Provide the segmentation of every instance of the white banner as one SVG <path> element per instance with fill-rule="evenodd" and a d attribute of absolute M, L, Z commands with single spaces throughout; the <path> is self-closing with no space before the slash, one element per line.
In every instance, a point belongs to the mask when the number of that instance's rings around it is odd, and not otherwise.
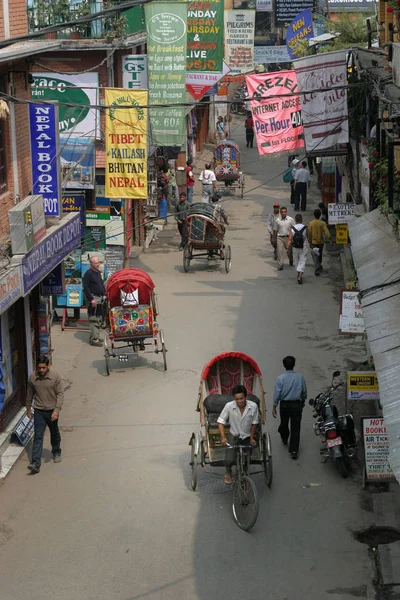
<path fill-rule="evenodd" d="M 147 55 L 126 55 L 121 57 L 122 61 L 123 85 L 123 88 L 128 89 L 148 89 Z"/>
<path fill-rule="evenodd" d="M 288 51 L 286 46 L 254 46 L 254 60 L 255 64 L 281 63 L 282 62 L 291 62 L 291 58 L 289 56 Z"/>
<path fill-rule="evenodd" d="M 310 152 L 330 148 L 335 145 L 349 142 L 348 125 L 347 91 L 345 87 L 347 83 L 347 71 L 346 50 L 305 57 L 294 61 L 298 84 L 300 93 L 310 91 L 310 94 L 301 94 L 301 107 L 305 138 L 306 151 Z"/>
<path fill-rule="evenodd" d="M 255 10 L 224 10 L 224 17 L 225 47 L 225 60 L 231 70 L 230 75 L 244 74 L 254 70 L 254 42 L 255 14 Z"/>

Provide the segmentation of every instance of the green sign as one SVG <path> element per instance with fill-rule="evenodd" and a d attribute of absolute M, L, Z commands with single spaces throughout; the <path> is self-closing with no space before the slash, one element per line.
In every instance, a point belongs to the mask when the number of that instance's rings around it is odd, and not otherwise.
<path fill-rule="evenodd" d="M 185 142 L 185 109 L 183 105 L 186 99 L 186 73 L 187 7 L 186 3 L 172 2 L 161 3 L 153 2 L 145 5 L 149 81 L 149 105 L 168 105 L 150 109 L 150 117 L 152 142 L 153 146 L 182 146 Z"/>
<path fill-rule="evenodd" d="M 192 2 L 188 2 L 187 35 L 187 57 L 186 66 L 188 71 L 193 72 L 214 72 L 218 73 L 223 71 L 223 48 L 224 16 L 224 5 L 223 1 L 217 0 L 210 0 L 206 3 Z"/>
<path fill-rule="evenodd" d="M 126 17 L 126 22 L 125 33 L 130 34 L 137 33 L 145 29 L 144 22 L 143 6 L 136 6 L 121 12 L 121 16 Z"/>

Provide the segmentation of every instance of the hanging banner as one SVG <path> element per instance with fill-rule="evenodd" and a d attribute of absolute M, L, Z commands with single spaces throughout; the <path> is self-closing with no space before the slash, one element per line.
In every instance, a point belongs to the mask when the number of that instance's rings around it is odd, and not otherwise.
<path fill-rule="evenodd" d="M 128 89 L 148 89 L 147 55 L 126 55 L 121 57 L 122 65 L 123 88 Z"/>
<path fill-rule="evenodd" d="M 224 6 L 223 2 L 219 0 L 210 0 L 207 2 L 189 2 L 187 6 L 188 8 L 187 21 L 187 57 L 186 64 L 187 72 L 222 72 L 223 50 Z"/>
<path fill-rule="evenodd" d="M 185 127 L 185 109 L 183 105 L 186 100 L 186 53 L 187 31 L 187 3 L 171 2 L 162 3 L 152 2 L 145 5 L 149 78 L 149 105 L 156 105 L 165 104 L 165 107 L 155 107 L 150 109 L 150 117 L 152 140 L 152 146 L 181 146 L 186 142 Z"/>
<path fill-rule="evenodd" d="M 275 0 L 275 27 L 280 28 L 284 27 L 288 27 L 292 21 L 296 18 L 299 13 L 307 9 L 314 9 L 315 0 Z"/>
<path fill-rule="evenodd" d="M 254 42 L 255 14 L 255 10 L 225 10 L 224 19 L 225 43 L 225 60 L 231 70 L 230 75 L 238 75 L 247 73 L 254 70 Z"/>
<path fill-rule="evenodd" d="M 200 99 L 204 95 L 226 75 L 230 70 L 224 60 L 223 62 L 223 71 L 220 73 L 205 73 L 187 72 L 186 77 L 186 88 L 195 99 Z"/>
<path fill-rule="evenodd" d="M 58 107 L 50 105 L 29 104 L 31 161 L 32 169 L 32 195 L 42 195 L 44 204 L 44 213 L 45 217 L 60 217 L 60 201 L 59 154 L 58 113 Z"/>
<path fill-rule="evenodd" d="M 301 94 L 301 104 L 306 150 L 310 152 L 330 148 L 337 144 L 343 144 L 349 142 L 348 129 L 348 119 L 347 92 L 345 87 L 347 83 L 347 67 L 346 50 L 305 57 L 297 60 L 294 64 L 300 93 L 310 91 L 310 93 Z M 328 91 L 315 91 L 320 89 L 328 89 Z"/>
<path fill-rule="evenodd" d="M 286 35 L 286 45 L 291 60 L 296 58 L 304 54 L 304 45 L 301 43 L 305 40 L 308 40 L 314 36 L 313 25 L 313 16 L 310 9 L 306 9 L 296 16 L 296 17 L 289 25 Z M 308 41 L 307 46 L 308 48 Z"/>
<path fill-rule="evenodd" d="M 290 95 L 298 91 L 295 71 L 281 71 L 277 72 L 259 75 L 251 75 L 246 77 L 246 81 L 250 102 L 259 154 L 262 155 L 297 149 L 304 147 L 303 128 L 301 124 L 300 97 Z M 288 97 L 280 97 L 287 93 Z"/>
<path fill-rule="evenodd" d="M 106 198 L 123 198 L 146 199 L 148 195 L 147 182 L 147 109 L 142 107 L 148 104 L 148 91 L 112 89 L 108 88 L 105 92 L 105 102 L 107 107 L 114 106 L 106 109 L 105 135 L 106 141 L 105 192 Z M 126 108 L 117 108 L 125 104 Z"/>
<path fill-rule="evenodd" d="M 285 46 L 254 46 L 254 60 L 255 64 L 263 64 L 274 63 L 291 62 L 289 55 L 288 50 Z"/>

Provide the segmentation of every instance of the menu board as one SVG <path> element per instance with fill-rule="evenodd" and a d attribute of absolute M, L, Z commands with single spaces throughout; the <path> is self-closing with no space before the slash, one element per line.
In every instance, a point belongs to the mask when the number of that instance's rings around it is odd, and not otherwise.
<path fill-rule="evenodd" d="M 105 260 L 107 271 L 108 276 L 116 271 L 124 268 L 125 262 L 125 246 L 107 246 L 105 252 Z"/>
<path fill-rule="evenodd" d="M 389 440 L 385 424 L 383 418 L 377 417 L 363 417 L 363 435 L 365 458 L 365 468 L 367 481 L 373 481 L 394 480 L 395 476 L 390 466 L 388 458 L 389 456 Z"/>
<path fill-rule="evenodd" d="M 310 9 L 314 8 L 315 0 L 276 0 L 275 5 L 275 26 L 279 28 L 284 27 L 288 27 L 292 20 L 296 18 L 298 14 L 306 9 Z"/>
<path fill-rule="evenodd" d="M 362 309 L 358 296 L 359 296 L 359 290 L 342 290 L 340 315 L 339 324 L 339 333 L 346 334 L 358 334 L 366 332 L 363 318 Z"/>

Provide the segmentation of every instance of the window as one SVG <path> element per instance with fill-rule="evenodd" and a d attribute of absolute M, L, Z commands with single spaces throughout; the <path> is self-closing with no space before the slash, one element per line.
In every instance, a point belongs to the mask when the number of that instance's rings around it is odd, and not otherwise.
<path fill-rule="evenodd" d="M 6 188 L 7 184 L 6 177 L 6 157 L 5 134 L 5 121 L 0 119 L 0 192 L 3 192 Z"/>

